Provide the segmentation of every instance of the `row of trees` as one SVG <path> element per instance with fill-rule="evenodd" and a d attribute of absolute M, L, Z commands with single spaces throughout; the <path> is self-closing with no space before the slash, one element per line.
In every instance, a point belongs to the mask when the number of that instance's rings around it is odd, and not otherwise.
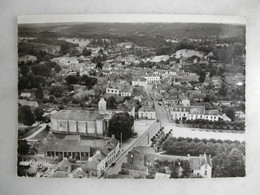
<path fill-rule="evenodd" d="M 212 121 L 200 119 L 195 119 L 197 120 L 189 120 L 185 121 L 185 123 L 193 127 L 203 128 L 212 129 L 229 130 L 238 130 L 242 131 L 245 130 L 245 126 L 244 122 L 237 122 L 219 121 Z"/>

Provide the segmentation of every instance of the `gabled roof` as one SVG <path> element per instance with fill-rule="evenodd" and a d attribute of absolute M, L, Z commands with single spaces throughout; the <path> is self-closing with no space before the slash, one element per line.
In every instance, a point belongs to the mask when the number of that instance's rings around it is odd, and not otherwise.
<path fill-rule="evenodd" d="M 68 169 L 66 168 L 71 167 L 71 163 L 65 158 L 60 162 L 59 162 L 56 170 L 62 171 L 66 171 L 67 173 Z"/>
<path fill-rule="evenodd" d="M 219 113 L 219 111 L 217 110 L 206 110 L 206 114 L 209 115 L 218 115 Z"/>
<path fill-rule="evenodd" d="M 115 146 L 108 142 L 106 143 L 104 143 L 106 144 L 102 146 L 101 151 L 107 156 L 111 151 L 115 149 Z"/>
<path fill-rule="evenodd" d="M 149 106 L 144 106 L 140 108 L 139 111 L 148 112 L 155 112 L 155 109 Z"/>
<path fill-rule="evenodd" d="M 37 107 L 40 105 L 36 102 L 38 101 L 29 101 L 21 99 L 18 99 L 18 104 L 22 105 L 23 106 Z"/>
<path fill-rule="evenodd" d="M 75 169 L 70 173 L 71 176 L 75 178 L 75 177 L 79 177 L 79 175 L 85 177 L 87 177 L 87 174 L 82 170 L 83 169 L 79 167 Z"/>
<path fill-rule="evenodd" d="M 40 149 L 39 147 L 40 152 L 41 150 L 44 152 L 50 151 L 61 152 L 90 152 L 90 148 L 93 144 L 94 143 L 88 140 L 68 140 L 56 139 L 53 135 L 49 135 L 51 136 L 47 139 L 44 139 L 42 142 Z"/>
<path fill-rule="evenodd" d="M 54 178 L 67 178 L 68 177 L 68 173 L 67 173 L 64 171 L 55 171 L 53 175 L 51 176 Z"/>
<path fill-rule="evenodd" d="M 62 110 L 56 113 L 51 115 L 51 118 L 55 119 L 66 120 L 84 121 L 92 121 L 96 120 L 99 116 L 99 115 L 97 111 L 83 110 Z"/>

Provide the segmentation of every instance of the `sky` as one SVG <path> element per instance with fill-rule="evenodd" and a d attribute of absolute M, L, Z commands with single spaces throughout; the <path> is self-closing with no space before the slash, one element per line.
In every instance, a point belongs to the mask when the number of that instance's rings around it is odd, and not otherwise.
<path fill-rule="evenodd" d="M 113 22 L 130 23 L 137 22 L 135 23 L 141 22 L 139 23 L 146 22 L 155 22 L 176 23 L 183 23 L 187 22 L 194 23 L 214 23 L 237 24 L 245 24 L 247 20 L 243 17 L 233 16 L 225 16 L 203 15 L 182 15 L 160 14 L 67 14 L 65 15 L 26 15 L 18 17 L 18 24 L 41 23 L 49 23 L 72 22 Z"/>

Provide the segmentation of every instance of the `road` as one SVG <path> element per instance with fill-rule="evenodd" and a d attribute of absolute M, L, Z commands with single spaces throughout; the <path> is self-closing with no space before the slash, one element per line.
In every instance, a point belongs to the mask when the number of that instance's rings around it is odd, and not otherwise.
<path fill-rule="evenodd" d="M 28 142 L 30 140 L 38 134 L 45 129 L 47 124 L 43 123 L 45 124 L 40 124 L 39 127 L 40 125 L 40 129 L 39 129 L 31 135 L 25 138 Z"/>
<path fill-rule="evenodd" d="M 205 129 L 193 128 L 185 127 L 178 125 L 177 124 L 173 122 L 168 120 L 168 115 L 166 111 L 162 106 L 158 105 L 158 102 L 155 102 L 155 108 L 157 112 L 157 116 L 165 130 L 165 132 L 167 132 L 171 129 L 173 129 L 173 137 L 186 137 L 203 139 L 204 138 L 209 139 L 211 138 L 225 140 L 232 140 L 245 141 L 245 134 L 243 133 L 230 133 L 218 132 L 206 131 Z"/>
<path fill-rule="evenodd" d="M 151 126 L 139 137 L 132 143 L 125 148 L 124 147 L 124 151 L 119 155 L 120 156 L 113 161 L 117 164 L 113 167 L 108 168 L 106 171 L 107 175 L 111 175 L 116 174 L 121 170 L 121 164 L 127 160 L 126 157 L 129 151 L 130 151 L 136 146 L 145 146 L 150 144 L 150 139 L 157 133 L 160 128 L 160 123 L 158 122 L 154 122 L 152 126 Z"/>

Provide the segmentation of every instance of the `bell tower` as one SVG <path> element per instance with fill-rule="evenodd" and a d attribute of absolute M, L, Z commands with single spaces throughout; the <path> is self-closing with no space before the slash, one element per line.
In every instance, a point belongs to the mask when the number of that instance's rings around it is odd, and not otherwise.
<path fill-rule="evenodd" d="M 99 114 L 106 114 L 106 101 L 102 98 L 101 98 L 98 104 Z"/>

